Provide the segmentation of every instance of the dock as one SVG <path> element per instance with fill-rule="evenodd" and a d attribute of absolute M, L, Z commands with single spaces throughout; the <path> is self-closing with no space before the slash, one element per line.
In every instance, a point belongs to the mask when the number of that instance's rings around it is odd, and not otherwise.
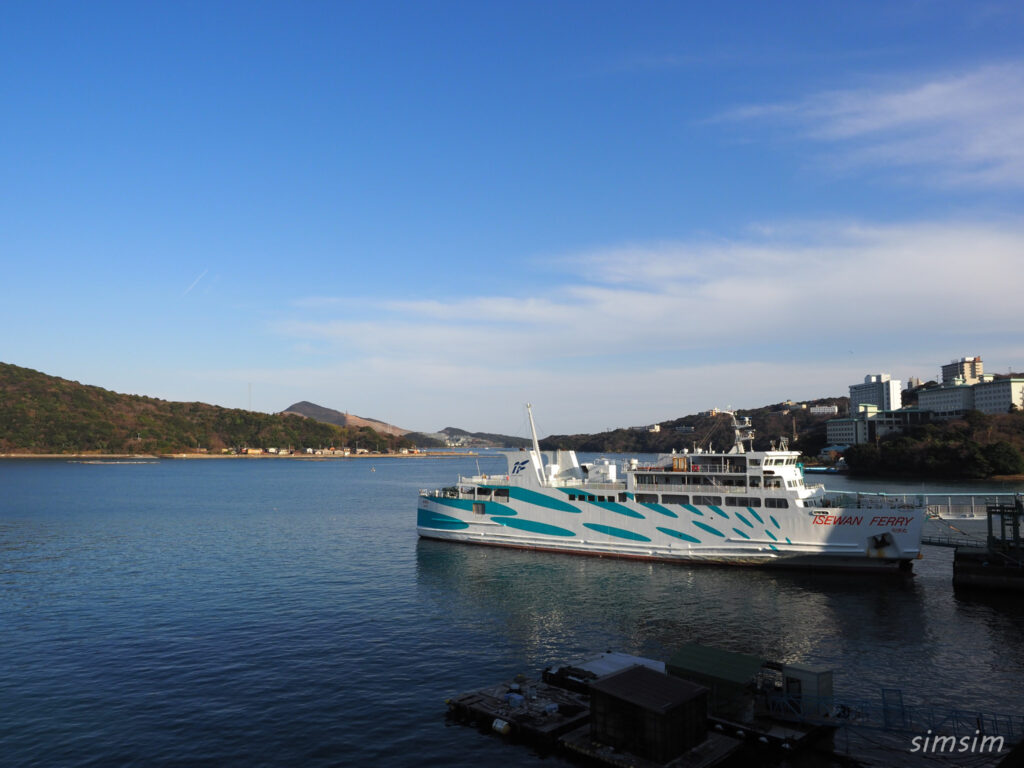
<path fill-rule="evenodd" d="M 449 715 L 457 721 L 493 731 L 544 748 L 554 748 L 559 737 L 589 721 L 589 705 L 585 697 L 540 681 L 517 676 L 515 680 L 455 696 L 447 701 Z"/>
<path fill-rule="evenodd" d="M 1014 713 L 995 713 L 938 705 L 907 705 L 900 689 L 882 689 L 880 701 L 833 697 L 832 670 L 777 662 L 691 643 L 680 648 L 667 662 L 610 652 L 570 665 L 546 668 L 539 680 L 517 676 L 515 680 L 455 696 L 448 700 L 448 717 L 548 753 L 563 754 L 575 760 L 619 768 L 694 768 L 816 760 L 809 752 L 830 754 L 834 760 L 851 759 L 850 738 L 878 745 L 887 739 L 894 744 L 927 734 L 962 743 L 965 738 L 994 755 L 1009 759 L 1008 766 L 1024 752 L 1024 716 Z"/>
<path fill-rule="evenodd" d="M 986 505 L 987 525 L 987 540 L 984 545 L 958 546 L 955 551 L 953 566 L 953 584 L 955 588 L 980 588 L 1010 591 L 1024 591 L 1024 544 L 1021 537 L 1021 523 L 1024 516 L 1024 495 L 1018 493 L 1010 504 L 994 498 Z"/>

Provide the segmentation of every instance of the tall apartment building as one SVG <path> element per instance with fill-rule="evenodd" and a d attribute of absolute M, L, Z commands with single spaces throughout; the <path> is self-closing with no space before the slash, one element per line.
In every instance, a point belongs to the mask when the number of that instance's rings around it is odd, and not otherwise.
<path fill-rule="evenodd" d="M 941 367 L 943 384 L 954 384 L 959 377 L 966 384 L 974 384 L 980 382 L 983 377 L 983 365 L 981 356 L 965 357 L 954 361 Z"/>
<path fill-rule="evenodd" d="M 902 407 L 901 382 L 891 378 L 889 373 L 866 375 L 863 384 L 850 385 L 849 390 L 850 405 L 849 410 L 851 417 L 857 416 L 860 404 L 875 405 L 879 410 L 888 411 L 897 410 Z"/>

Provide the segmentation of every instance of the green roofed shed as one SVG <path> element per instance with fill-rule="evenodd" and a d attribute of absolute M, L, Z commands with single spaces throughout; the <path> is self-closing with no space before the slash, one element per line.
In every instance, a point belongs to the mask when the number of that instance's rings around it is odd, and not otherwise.
<path fill-rule="evenodd" d="M 675 652 L 666 664 L 666 669 L 669 674 L 707 687 L 710 692 L 709 701 L 711 712 L 736 716 L 751 708 L 756 677 L 768 662 L 764 659 L 750 654 L 738 653 L 692 643 L 684 646 Z"/>

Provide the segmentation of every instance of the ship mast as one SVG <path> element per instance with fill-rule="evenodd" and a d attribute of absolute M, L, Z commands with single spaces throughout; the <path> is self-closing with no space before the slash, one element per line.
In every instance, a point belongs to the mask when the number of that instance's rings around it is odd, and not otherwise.
<path fill-rule="evenodd" d="M 526 403 L 526 407 L 530 424 L 533 443 L 533 448 L 536 453 L 538 461 L 540 460 L 540 451 L 538 438 L 532 413 L 532 407 L 530 403 Z"/>

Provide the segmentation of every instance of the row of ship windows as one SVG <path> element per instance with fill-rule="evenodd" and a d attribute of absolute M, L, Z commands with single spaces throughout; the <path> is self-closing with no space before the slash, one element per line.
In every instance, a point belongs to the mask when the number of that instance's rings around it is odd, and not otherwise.
<path fill-rule="evenodd" d="M 660 504 L 689 504 L 709 506 L 714 505 L 722 505 L 723 498 L 719 496 L 697 495 L 692 496 L 672 494 L 660 494 Z M 724 500 L 725 506 L 740 507 L 762 507 L 762 499 L 758 497 L 727 496 Z M 784 498 L 764 498 L 763 503 L 766 508 L 788 508 L 788 500 Z M 659 495 L 650 493 L 636 493 L 635 500 L 640 503 L 659 503 Z"/>
<path fill-rule="evenodd" d="M 722 476 L 705 476 L 693 475 L 689 476 L 667 475 L 636 475 L 635 479 L 638 486 L 713 486 L 744 487 L 744 479 Z M 763 480 L 763 488 L 795 488 L 802 487 L 804 482 L 800 479 L 783 481 L 782 477 L 772 476 L 765 476 Z M 754 477 L 748 477 L 749 488 L 757 488 L 762 487 L 762 478 Z"/>
<path fill-rule="evenodd" d="M 765 466 L 793 465 L 797 463 L 797 457 L 790 457 L 788 458 L 768 458 L 764 459 L 763 464 Z M 751 458 L 750 462 L 751 466 L 760 466 L 760 460 Z"/>
<path fill-rule="evenodd" d="M 635 493 L 635 500 L 639 503 L 655 503 L 684 505 L 689 504 L 709 506 L 714 505 L 719 506 L 723 504 L 723 497 L 713 495 L 693 495 L 642 493 Z M 617 498 L 613 495 L 568 494 L 569 501 L 585 501 L 610 502 L 617 501 L 624 502 L 628 499 L 626 493 L 619 493 Z M 728 496 L 724 498 L 725 506 L 742 507 L 762 507 L 762 499 L 758 497 L 750 497 Z M 784 498 L 764 498 L 764 507 L 771 508 L 788 508 L 788 500 Z"/>
<path fill-rule="evenodd" d="M 616 499 L 616 495 L 608 495 L 568 494 L 568 501 L 590 501 L 611 502 L 618 501 L 623 502 L 627 501 L 627 493 L 619 493 Z"/>
<path fill-rule="evenodd" d="M 714 505 L 719 506 L 723 504 L 723 497 L 715 495 L 698 495 L 643 493 L 635 493 L 635 499 L 638 503 L 689 504 L 709 506 Z M 568 501 L 612 502 L 626 502 L 628 498 L 626 493 L 604 495 L 578 494 L 572 493 L 568 495 Z M 728 496 L 724 498 L 724 506 L 741 507 L 762 507 L 762 499 L 758 497 Z M 764 498 L 763 503 L 766 508 L 788 508 L 788 500 L 784 498 Z M 494 499 L 506 500 L 510 497 L 508 489 L 498 488 L 493 490 Z M 478 498 L 492 495 L 492 489 L 476 488 Z"/>
<path fill-rule="evenodd" d="M 476 488 L 476 496 L 481 497 L 490 497 L 493 490 L 493 497 L 496 499 L 508 500 L 509 496 L 509 490 L 506 488 L 497 488 L 493 489 L 487 488 Z M 464 489 L 464 492 L 473 495 L 473 488 Z"/>

